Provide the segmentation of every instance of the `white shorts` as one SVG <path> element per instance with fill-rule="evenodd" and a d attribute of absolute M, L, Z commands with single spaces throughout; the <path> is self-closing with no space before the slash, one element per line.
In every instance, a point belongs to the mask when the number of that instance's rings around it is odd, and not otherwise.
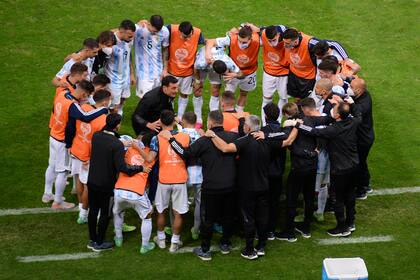
<path fill-rule="evenodd" d="M 130 90 L 130 86 L 129 86 L 125 88 L 117 88 L 115 87 L 111 84 L 109 87 L 112 97 L 111 106 L 119 105 L 121 102 L 121 98 L 129 98 L 131 94 Z"/>
<path fill-rule="evenodd" d="M 173 76 L 178 79 L 178 86 L 180 94 L 189 95 L 192 93 L 193 87 L 193 83 L 194 81 L 193 76 L 183 77 L 181 77 Z"/>
<path fill-rule="evenodd" d="M 49 166 L 53 167 L 54 171 L 57 172 L 64 172 L 68 170 L 70 170 L 70 159 L 68 150 L 66 148 L 66 144 L 63 142 L 58 141 L 52 137 L 50 135 L 49 142 L 49 158 L 48 162 Z"/>
<path fill-rule="evenodd" d="M 211 70 L 199 70 L 200 79 L 203 84 L 207 77 L 208 77 L 210 84 L 215 85 L 220 85 L 222 84 L 222 80 L 221 75 L 217 74 L 215 71 Z"/>
<path fill-rule="evenodd" d="M 262 84 L 263 96 L 267 98 L 272 98 L 275 91 L 277 91 L 281 99 L 286 99 L 288 98 L 287 93 L 287 86 L 288 76 L 273 76 L 264 72 L 263 73 L 263 82 Z"/>
<path fill-rule="evenodd" d="M 169 208 L 169 202 L 171 202 L 172 208 L 174 210 L 180 214 L 184 214 L 188 212 L 188 197 L 186 184 L 162 184 L 158 182 L 155 198 L 155 205 L 158 213 L 163 213 L 165 209 Z"/>
<path fill-rule="evenodd" d="M 143 196 L 137 195 L 137 199 L 133 200 L 122 197 L 118 195 L 118 191 L 116 191 L 114 197 L 113 213 L 116 214 L 120 213 L 129 208 L 131 208 L 135 210 L 141 219 L 145 219 L 152 211 L 152 206 L 150 201 L 147 195 L 145 193 Z"/>
<path fill-rule="evenodd" d="M 238 85 L 240 89 L 244 91 L 249 92 L 255 90 L 256 86 L 256 72 L 253 73 L 246 76 L 242 79 L 239 79 L 235 78 L 228 82 L 226 84 L 225 90 L 235 92 Z"/>
<path fill-rule="evenodd" d="M 136 88 L 136 96 L 140 97 L 138 98 L 143 98 L 144 95 L 151 90 L 161 85 L 161 81 L 158 77 L 157 79 L 149 80 L 141 80 L 137 79 Z"/>
<path fill-rule="evenodd" d="M 71 175 L 78 175 L 79 179 L 82 184 L 87 184 L 88 175 L 89 169 L 89 163 L 85 164 L 87 163 L 84 164 L 84 162 L 78 159 L 73 156 L 71 156 Z"/>

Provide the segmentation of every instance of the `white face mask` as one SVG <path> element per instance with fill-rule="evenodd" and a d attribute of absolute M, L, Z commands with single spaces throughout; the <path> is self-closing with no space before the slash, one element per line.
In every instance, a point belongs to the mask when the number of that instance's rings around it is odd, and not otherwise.
<path fill-rule="evenodd" d="M 91 95 L 90 97 L 89 95 L 88 101 L 90 105 L 95 105 L 96 103 L 93 98 L 93 95 Z"/>
<path fill-rule="evenodd" d="M 250 43 L 249 42 L 247 43 L 241 43 L 238 39 L 238 45 L 240 49 L 244 49 L 248 47 Z"/>
<path fill-rule="evenodd" d="M 269 41 L 269 45 L 273 47 L 277 46 L 279 41 L 277 38 L 275 41 Z"/>
<path fill-rule="evenodd" d="M 355 94 L 351 87 L 350 86 L 347 90 L 347 94 L 350 96 L 355 96 Z"/>
<path fill-rule="evenodd" d="M 102 48 L 102 52 L 103 52 L 108 56 L 112 54 L 112 47 L 104 47 L 106 48 Z"/>

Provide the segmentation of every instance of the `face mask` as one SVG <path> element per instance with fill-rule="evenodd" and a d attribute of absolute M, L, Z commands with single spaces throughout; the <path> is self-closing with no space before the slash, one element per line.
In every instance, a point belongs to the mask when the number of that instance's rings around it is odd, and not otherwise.
<path fill-rule="evenodd" d="M 104 47 L 106 48 L 102 48 L 102 52 L 106 54 L 108 56 L 112 54 L 112 47 Z"/>
<path fill-rule="evenodd" d="M 350 86 L 347 90 L 347 94 L 350 96 L 355 96 L 355 94 L 351 87 Z"/>
<path fill-rule="evenodd" d="M 88 101 L 90 105 L 95 105 L 96 103 L 94 100 L 92 94 L 90 97 L 89 95 Z"/>
<path fill-rule="evenodd" d="M 269 41 L 269 45 L 273 47 L 277 46 L 279 41 L 277 38 L 275 41 Z"/>
<path fill-rule="evenodd" d="M 239 40 L 238 43 L 240 49 L 244 49 L 248 47 L 249 45 L 249 43 L 241 43 Z"/>

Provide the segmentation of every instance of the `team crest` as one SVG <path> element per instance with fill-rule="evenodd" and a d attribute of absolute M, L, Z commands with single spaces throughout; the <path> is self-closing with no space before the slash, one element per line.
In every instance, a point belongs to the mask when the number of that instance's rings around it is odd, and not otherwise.
<path fill-rule="evenodd" d="M 290 53 L 290 60 L 292 63 L 293 64 L 299 64 L 299 63 L 301 59 L 299 55 L 295 53 Z"/>
<path fill-rule="evenodd" d="M 88 141 L 88 136 L 91 132 L 91 125 L 88 123 L 82 122 L 80 128 L 82 132 L 82 141 L 87 142 L 85 143 L 90 143 L 89 139 Z"/>
<path fill-rule="evenodd" d="M 247 64 L 249 61 L 249 57 L 247 55 L 241 54 L 236 57 L 236 58 L 239 63 L 245 65 L 243 64 Z"/>
<path fill-rule="evenodd" d="M 136 154 L 132 156 L 130 161 L 132 165 L 142 165 L 144 162 L 144 160 L 141 155 Z"/>
<path fill-rule="evenodd" d="M 184 61 L 184 60 L 188 55 L 189 53 L 187 49 L 183 48 L 180 48 L 176 50 L 175 53 L 176 58 L 180 61 Z"/>
<path fill-rule="evenodd" d="M 273 52 L 268 52 L 267 55 L 270 60 L 274 62 L 279 62 L 280 59 L 279 55 Z"/>

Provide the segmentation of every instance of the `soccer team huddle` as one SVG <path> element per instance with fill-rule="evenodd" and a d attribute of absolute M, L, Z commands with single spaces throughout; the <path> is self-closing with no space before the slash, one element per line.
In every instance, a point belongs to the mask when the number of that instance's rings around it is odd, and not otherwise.
<path fill-rule="evenodd" d="M 63 195 L 69 175 L 73 177 L 73 193 L 77 195 L 79 206 L 78 224 L 88 224 L 89 232 L 88 248 L 96 252 L 123 246 L 123 233 L 136 229 L 124 223 L 124 212 L 131 207 L 141 219 L 141 255 L 156 248 L 165 249 L 169 241 L 169 252 L 176 253 L 182 245 L 181 232 L 187 225 L 186 213 L 192 212 L 191 238 L 202 242 L 193 252 L 203 260 L 212 260 L 211 239 L 215 231 L 221 234 L 219 249 L 223 255 L 232 251 L 231 237 L 235 234 L 245 237 L 245 245 L 240 255 L 249 260 L 264 256 L 267 240 L 297 241 L 297 233 L 304 238 L 311 238 L 311 222 L 324 222 L 324 212 L 333 211 L 338 225 L 326 232 L 331 236 L 347 237 L 355 230 L 355 198 L 365 199 L 371 191 L 367 157 L 374 140 L 371 98 L 364 80 L 357 75 L 361 68 L 337 41 L 319 39 L 284 25 L 258 26 L 247 22 L 228 30 L 225 36 L 213 39 L 205 38 L 201 29 L 186 21 L 179 24 L 164 25 L 162 16 L 154 15 L 148 20 L 123 20 L 118 28 L 101 32 L 97 39 L 89 38 L 83 41 L 83 48 L 65 57 L 65 64 L 51 81 L 56 88 L 50 120 L 49 161 L 45 176 L 45 189 L 41 200 L 57 210 L 72 209 L 77 205 L 65 201 Z M 263 69 L 261 117 L 246 112 L 247 94 L 253 94 L 257 84 L 258 56 L 261 48 Z M 130 97 L 130 86 L 134 86 L 139 102 L 130 120 L 136 137 L 117 134 L 121 125 L 125 100 Z M 209 113 L 204 124 L 202 112 L 204 84 L 207 78 L 210 83 Z M 114 241 L 105 241 L 105 235 L 111 217 L 114 224 Z M 287 153 L 290 153 L 290 170 L 287 177 L 287 184 L 283 186 Z M 297 215 L 299 194 L 303 195 L 304 215 Z M 157 232 L 152 240 L 152 217 L 156 219 Z M 185 112 L 192 94 L 193 112 Z M 284 203 L 285 215 L 280 215 L 280 204 Z M 277 91 L 278 103 L 272 101 Z M 178 95 L 176 112 L 174 102 Z M 286 199 L 280 202 L 282 192 Z"/>

